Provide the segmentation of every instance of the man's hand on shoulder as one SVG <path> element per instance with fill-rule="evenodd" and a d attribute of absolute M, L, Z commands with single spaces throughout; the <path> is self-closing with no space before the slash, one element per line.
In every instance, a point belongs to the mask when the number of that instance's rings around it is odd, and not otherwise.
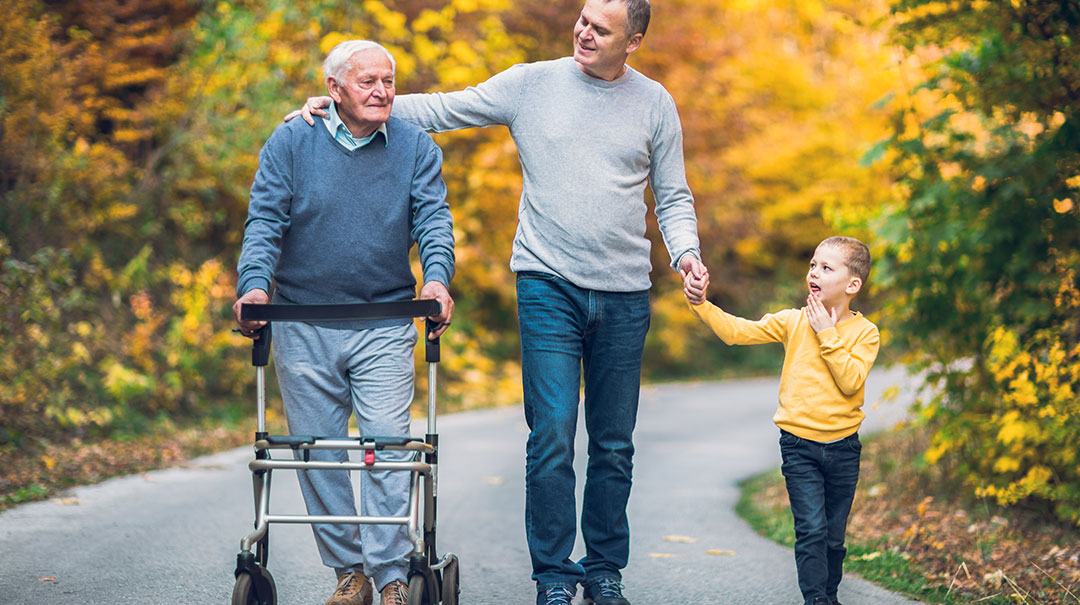
<path fill-rule="evenodd" d="M 454 303 L 452 298 L 445 285 L 437 281 L 431 281 L 424 284 L 420 294 L 420 299 L 434 299 L 440 303 L 441 307 L 441 312 L 437 315 L 430 316 L 429 318 L 438 324 L 436 328 L 429 336 L 430 339 L 438 338 L 450 326 L 453 313 Z"/>
<path fill-rule="evenodd" d="M 310 125 L 314 125 L 314 120 L 313 115 L 324 117 L 329 117 L 329 113 L 323 109 L 329 106 L 332 99 L 328 96 L 316 96 L 308 98 L 305 104 L 301 109 L 292 111 L 284 117 L 284 121 L 288 121 L 298 116 L 302 116 L 305 121 Z"/>

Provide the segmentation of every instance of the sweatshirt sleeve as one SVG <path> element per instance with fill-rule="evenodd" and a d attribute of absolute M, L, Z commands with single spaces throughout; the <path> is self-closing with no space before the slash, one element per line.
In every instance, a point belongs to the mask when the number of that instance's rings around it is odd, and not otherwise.
<path fill-rule="evenodd" d="M 690 305 L 691 310 L 727 345 L 743 345 L 760 344 L 774 342 L 784 342 L 787 333 L 786 316 L 784 311 L 774 314 L 767 314 L 757 321 L 748 320 L 731 315 L 706 300 L 702 305 Z"/>
<path fill-rule="evenodd" d="M 525 65 L 516 65 L 477 85 L 456 92 L 400 95 L 395 98 L 392 109 L 392 116 L 414 124 L 429 132 L 442 132 L 474 127 L 501 125 L 509 126 L 517 114 L 525 78 Z"/>
<path fill-rule="evenodd" d="M 248 214 L 238 266 L 237 297 L 253 289 L 262 289 L 269 293 L 274 274 L 281 252 L 282 239 L 290 224 L 290 211 L 293 193 L 290 146 L 284 142 L 288 137 L 288 131 L 280 125 L 260 151 L 259 164 L 250 193 Z"/>
<path fill-rule="evenodd" d="M 686 179 L 681 123 L 674 100 L 665 91 L 660 123 L 653 135 L 650 163 L 649 183 L 654 195 L 656 214 L 660 231 L 671 258 L 671 267 L 678 271 L 678 262 L 685 253 L 689 252 L 701 259 L 694 200 Z"/>
<path fill-rule="evenodd" d="M 441 150 L 426 134 L 418 133 L 421 139 L 421 150 L 418 154 L 410 194 L 412 206 L 412 224 L 411 235 L 417 245 L 425 282 L 438 281 L 449 287 L 455 268 L 454 238 L 451 213 L 446 198 L 447 189 L 441 174 L 442 160 Z"/>
<path fill-rule="evenodd" d="M 864 384 L 878 353 L 880 340 L 879 332 L 874 324 L 870 324 L 859 333 L 849 349 L 845 347 L 836 328 L 828 328 L 817 333 L 821 354 L 836 384 L 843 394 L 850 396 L 858 392 Z"/>

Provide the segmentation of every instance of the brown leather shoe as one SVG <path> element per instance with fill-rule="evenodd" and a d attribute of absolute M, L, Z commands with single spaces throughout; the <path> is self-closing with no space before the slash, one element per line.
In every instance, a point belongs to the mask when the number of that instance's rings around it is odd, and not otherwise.
<path fill-rule="evenodd" d="M 331 598 L 327 601 L 325 605 L 372 605 L 374 593 L 373 587 L 366 576 L 358 570 L 339 575 L 337 587 Z"/>
<path fill-rule="evenodd" d="M 408 597 L 408 588 L 406 584 L 398 580 L 395 580 L 385 586 L 381 592 L 381 601 L 382 605 L 407 605 Z"/>

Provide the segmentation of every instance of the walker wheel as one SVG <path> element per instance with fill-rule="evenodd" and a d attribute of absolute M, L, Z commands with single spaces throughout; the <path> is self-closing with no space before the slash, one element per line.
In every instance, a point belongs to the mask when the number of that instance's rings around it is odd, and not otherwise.
<path fill-rule="evenodd" d="M 425 599 L 425 590 L 424 575 L 421 573 L 416 573 L 409 578 L 408 587 L 408 594 L 407 605 L 430 605 Z"/>
<path fill-rule="evenodd" d="M 240 572 L 237 577 L 232 596 L 232 605 L 277 605 L 275 583 L 269 571 L 264 568 L 259 567 L 259 577 L 255 578 L 247 571 Z"/>
<path fill-rule="evenodd" d="M 459 601 L 459 569 L 458 560 L 455 555 L 442 570 L 442 596 L 441 605 L 458 605 Z"/>

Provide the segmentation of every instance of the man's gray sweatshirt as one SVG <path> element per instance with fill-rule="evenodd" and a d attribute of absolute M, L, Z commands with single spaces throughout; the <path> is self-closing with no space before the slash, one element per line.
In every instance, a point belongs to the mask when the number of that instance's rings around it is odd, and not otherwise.
<path fill-rule="evenodd" d="M 582 288 L 606 291 L 638 291 L 650 288 L 650 243 L 646 236 L 645 185 L 653 190 L 660 230 L 674 266 L 686 251 L 700 257 L 693 197 L 686 182 L 680 122 L 673 99 L 661 85 L 629 67 L 623 75 L 611 82 L 584 75 L 571 57 L 556 60 L 517 65 L 476 86 L 457 92 L 397 96 L 392 114 L 432 132 L 496 125 L 507 125 L 518 149 L 523 172 L 523 187 L 510 266 L 513 271 L 533 270 L 555 274 Z"/>

